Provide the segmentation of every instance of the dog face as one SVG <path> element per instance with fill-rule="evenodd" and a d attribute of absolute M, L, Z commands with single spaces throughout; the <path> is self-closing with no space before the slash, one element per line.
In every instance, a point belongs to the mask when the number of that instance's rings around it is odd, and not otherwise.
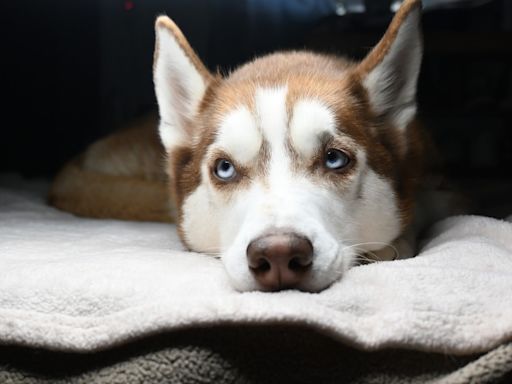
<path fill-rule="evenodd" d="M 166 17 L 159 17 L 156 23 L 157 41 L 155 53 L 154 79 L 161 117 L 159 132 L 168 155 L 167 169 L 171 192 L 178 211 L 178 228 L 181 239 L 190 250 L 220 255 L 233 285 L 240 290 L 275 290 L 285 288 L 318 291 L 340 278 L 361 252 L 378 250 L 398 237 L 410 219 L 416 178 L 410 176 L 418 166 L 418 134 L 413 121 L 416 110 L 415 95 L 422 50 L 419 28 L 420 2 L 413 0 L 404 3 L 381 41 L 361 63 L 353 63 L 339 58 L 305 52 L 278 53 L 260 58 L 243 66 L 225 78 L 210 74 L 195 54 L 177 27 Z"/>

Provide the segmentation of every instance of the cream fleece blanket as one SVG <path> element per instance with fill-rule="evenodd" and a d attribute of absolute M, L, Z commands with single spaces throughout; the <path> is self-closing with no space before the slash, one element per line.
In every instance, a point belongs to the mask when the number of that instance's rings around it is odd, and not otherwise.
<path fill-rule="evenodd" d="M 512 223 L 489 218 L 470 216 L 452 217 L 437 224 L 420 254 L 413 259 L 378 263 L 353 268 L 340 281 L 321 293 L 313 294 L 290 291 L 275 293 L 238 293 L 231 288 L 219 260 L 207 256 L 183 251 L 173 226 L 165 224 L 127 222 L 78 218 L 46 206 L 41 193 L 28 192 L 25 185 L 22 189 L 0 188 L 0 344 L 12 344 L 68 351 L 94 351 L 157 332 L 209 325 L 281 323 L 303 324 L 360 348 L 371 350 L 389 346 L 457 354 L 467 354 L 485 351 L 512 339 Z"/>

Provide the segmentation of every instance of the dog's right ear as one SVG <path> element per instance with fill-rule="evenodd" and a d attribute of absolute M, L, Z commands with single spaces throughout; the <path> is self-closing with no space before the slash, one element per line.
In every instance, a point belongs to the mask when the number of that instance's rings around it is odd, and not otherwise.
<path fill-rule="evenodd" d="M 398 129 L 403 133 L 416 114 L 416 90 L 422 55 L 422 43 L 420 23 L 421 17 L 421 0 L 404 0 L 382 39 L 359 65 L 359 70 L 368 93 L 371 106 L 378 115 L 389 117 Z"/>
<path fill-rule="evenodd" d="M 208 84 L 213 78 L 207 69 L 195 53 L 180 30 L 171 19 L 166 16 L 159 16 L 155 22 L 156 42 L 155 47 L 153 72 L 155 91 L 159 107 L 160 117 L 159 134 L 164 147 L 168 153 L 174 148 L 188 144 L 192 136 L 190 121 L 194 116 L 207 88 Z"/>

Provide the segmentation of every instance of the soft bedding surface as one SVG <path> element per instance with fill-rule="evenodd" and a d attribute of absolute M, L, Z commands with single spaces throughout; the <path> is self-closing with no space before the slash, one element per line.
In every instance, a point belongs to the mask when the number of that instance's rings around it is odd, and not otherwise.
<path fill-rule="evenodd" d="M 211 326 L 235 324 L 290 324 L 312 328 L 330 337 L 361 349 L 372 350 L 389 347 L 455 354 L 471 354 L 484 352 L 512 340 L 512 223 L 474 215 L 451 217 L 437 224 L 418 256 L 412 259 L 371 264 L 353 268 L 338 282 L 323 292 L 316 294 L 288 291 L 276 293 L 238 293 L 231 288 L 220 261 L 209 256 L 182 251 L 173 225 L 84 219 L 47 207 L 39 187 L 31 185 L 0 188 L 0 344 L 47 348 L 62 351 L 89 352 L 101 350 L 151 334 L 206 325 Z"/>

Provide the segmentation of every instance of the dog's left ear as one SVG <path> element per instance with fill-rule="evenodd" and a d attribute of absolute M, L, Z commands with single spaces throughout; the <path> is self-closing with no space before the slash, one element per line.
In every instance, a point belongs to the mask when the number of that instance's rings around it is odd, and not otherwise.
<path fill-rule="evenodd" d="M 420 28 L 421 0 L 405 0 L 396 14 L 382 39 L 359 65 L 358 70 L 363 83 L 367 90 L 371 106 L 379 116 L 388 117 L 400 130 L 404 130 L 414 117 L 416 112 L 416 89 L 422 54 L 422 40 Z"/>

